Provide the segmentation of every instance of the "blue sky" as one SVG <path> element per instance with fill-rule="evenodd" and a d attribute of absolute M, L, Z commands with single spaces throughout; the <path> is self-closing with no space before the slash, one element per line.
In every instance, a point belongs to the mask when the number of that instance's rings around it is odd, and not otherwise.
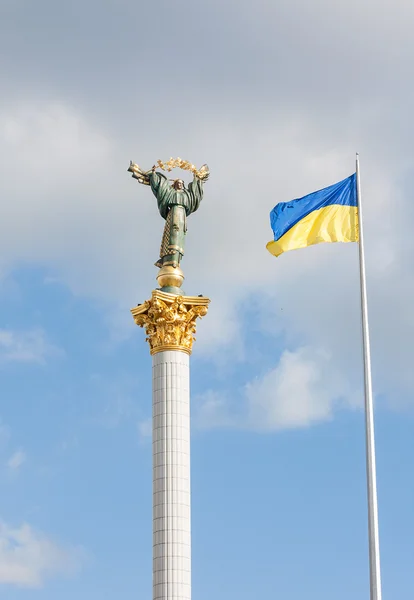
<path fill-rule="evenodd" d="M 18 531 L 24 522 L 31 525 L 30 535 L 19 543 L 22 555 L 12 558 L 10 545 L 2 550 L 4 564 L 20 563 L 21 579 L 29 588 L 2 584 L 0 597 L 11 598 L 105 598 L 151 594 L 151 446 L 142 425 L 150 414 L 150 359 L 141 331 L 134 329 L 127 341 L 110 343 L 100 310 L 84 299 L 75 298 L 59 284 L 48 282 L 44 269 L 19 269 L 4 281 L 1 306 L 8 330 L 16 332 L 15 344 L 1 349 L 2 398 L 2 521 Z M 196 409 L 193 420 L 192 455 L 193 481 L 194 596 L 204 599 L 235 594 L 243 598 L 276 592 L 298 599 L 306 587 L 310 596 L 364 597 L 367 592 L 367 550 L 363 412 L 339 410 L 332 420 L 310 427 L 272 432 L 249 431 L 244 428 L 204 428 Z M 381 403 L 377 412 L 378 469 L 384 593 L 401 596 L 411 589 L 412 528 L 411 511 L 414 489 L 409 475 L 412 458 L 413 423 L 411 417 L 387 410 Z M 243 401 L 242 387 L 265 369 L 284 348 L 263 336 L 247 333 L 252 359 L 226 372 L 225 386 L 236 402 Z M 192 395 L 196 398 L 212 387 L 224 388 L 223 376 L 195 352 L 192 361 Z M 14 546 L 13 532 L 3 531 L 2 538 Z M 32 331 L 34 337 L 23 339 L 24 331 Z M 22 460 L 12 462 L 19 452 Z"/>
<path fill-rule="evenodd" d="M 376 416 L 378 485 L 384 598 L 409 598 L 413 593 L 414 484 L 411 475 L 414 452 L 412 343 L 414 292 L 411 183 L 414 158 L 411 129 L 414 88 L 409 77 L 414 52 L 412 7 L 402 0 L 381 11 L 373 0 L 257 3 L 212 0 L 209 4 L 160 2 L 154 7 L 125 0 L 64 4 L 20 0 L 0 5 L 0 73 L 3 86 L 0 102 L 0 311 L 0 599 L 84 600 L 151 597 L 151 360 L 143 332 L 134 325 L 129 309 L 149 297 L 155 285 L 155 266 L 163 224 L 151 194 L 126 173 L 130 158 L 145 168 L 176 155 L 211 168 L 201 208 L 190 218 L 184 267 L 186 293 L 211 297 L 210 313 L 200 322 L 192 360 L 193 597 L 198 600 L 284 596 L 290 600 L 368 598 L 368 564 L 362 376 L 356 244 L 321 245 L 274 259 L 264 248 L 270 237 L 269 212 L 277 202 L 297 198 L 352 174 L 356 149 L 361 157 Z"/>

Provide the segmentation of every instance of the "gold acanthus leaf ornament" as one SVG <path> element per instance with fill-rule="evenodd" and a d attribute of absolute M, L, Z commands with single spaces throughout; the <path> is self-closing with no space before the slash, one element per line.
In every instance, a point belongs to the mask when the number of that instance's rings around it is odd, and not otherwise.
<path fill-rule="evenodd" d="M 205 316 L 208 310 L 209 299 L 204 297 L 177 296 L 156 290 L 152 295 L 151 299 L 131 310 L 135 323 L 146 330 L 147 337 L 150 347 L 151 354 L 167 350 L 181 350 L 191 355 L 193 342 L 195 338 L 196 328 L 196 320 Z"/>

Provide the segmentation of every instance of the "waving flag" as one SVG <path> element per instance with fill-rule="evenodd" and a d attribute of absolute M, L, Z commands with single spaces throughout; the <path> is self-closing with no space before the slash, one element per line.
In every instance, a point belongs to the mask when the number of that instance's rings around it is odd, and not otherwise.
<path fill-rule="evenodd" d="M 274 235 L 274 240 L 269 242 L 266 247 L 276 257 L 289 250 L 297 249 L 324 242 L 356 242 L 359 238 L 358 216 L 356 182 L 356 175 L 354 174 L 342 181 L 324 189 L 312 193 L 302 198 L 287 202 L 277 204 L 270 214 L 271 225 Z"/>

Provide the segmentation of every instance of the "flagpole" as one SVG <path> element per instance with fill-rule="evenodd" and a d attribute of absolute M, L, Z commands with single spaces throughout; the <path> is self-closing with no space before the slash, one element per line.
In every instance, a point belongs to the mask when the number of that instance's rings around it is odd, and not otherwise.
<path fill-rule="evenodd" d="M 365 411 L 366 454 L 368 512 L 369 552 L 370 576 L 370 600 L 382 600 L 380 566 L 380 559 L 378 515 L 376 470 L 374 424 L 373 402 L 371 368 L 370 346 L 366 284 L 363 221 L 361 194 L 359 162 L 359 155 L 356 154 L 356 176 L 359 232 L 359 255 L 362 325 L 362 330 L 364 365 Z"/>

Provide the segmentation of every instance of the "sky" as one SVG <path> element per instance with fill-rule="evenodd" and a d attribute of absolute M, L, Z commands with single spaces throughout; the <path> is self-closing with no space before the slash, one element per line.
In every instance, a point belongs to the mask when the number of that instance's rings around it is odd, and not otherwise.
<path fill-rule="evenodd" d="M 199 166 L 208 162 L 211 174 L 200 209 L 189 218 L 184 269 L 186 294 L 211 297 L 210 313 L 200 322 L 191 362 L 193 586 L 194 600 L 261 598 L 363 600 L 369 597 L 362 361 L 357 244 L 324 244 L 273 258 L 264 248 L 271 237 L 268 214 L 274 205 L 333 184 L 354 172 L 355 151 L 360 153 L 375 405 L 380 539 L 384 598 L 410 598 L 413 594 L 414 481 L 413 314 L 414 289 L 411 182 L 414 162 L 412 113 L 414 85 L 412 80 L 414 5 L 406 0 L 312 0 L 237 0 L 133 2 L 129 0 L 73 0 L 69 2 L 0 0 L 0 564 L 0 600 L 128 600 L 151 597 L 151 360 L 144 333 L 134 325 L 129 309 L 149 298 L 156 285 L 155 268 L 163 226 L 153 195 L 126 172 L 131 159 L 147 170 L 158 160 L 179 156 Z"/>

